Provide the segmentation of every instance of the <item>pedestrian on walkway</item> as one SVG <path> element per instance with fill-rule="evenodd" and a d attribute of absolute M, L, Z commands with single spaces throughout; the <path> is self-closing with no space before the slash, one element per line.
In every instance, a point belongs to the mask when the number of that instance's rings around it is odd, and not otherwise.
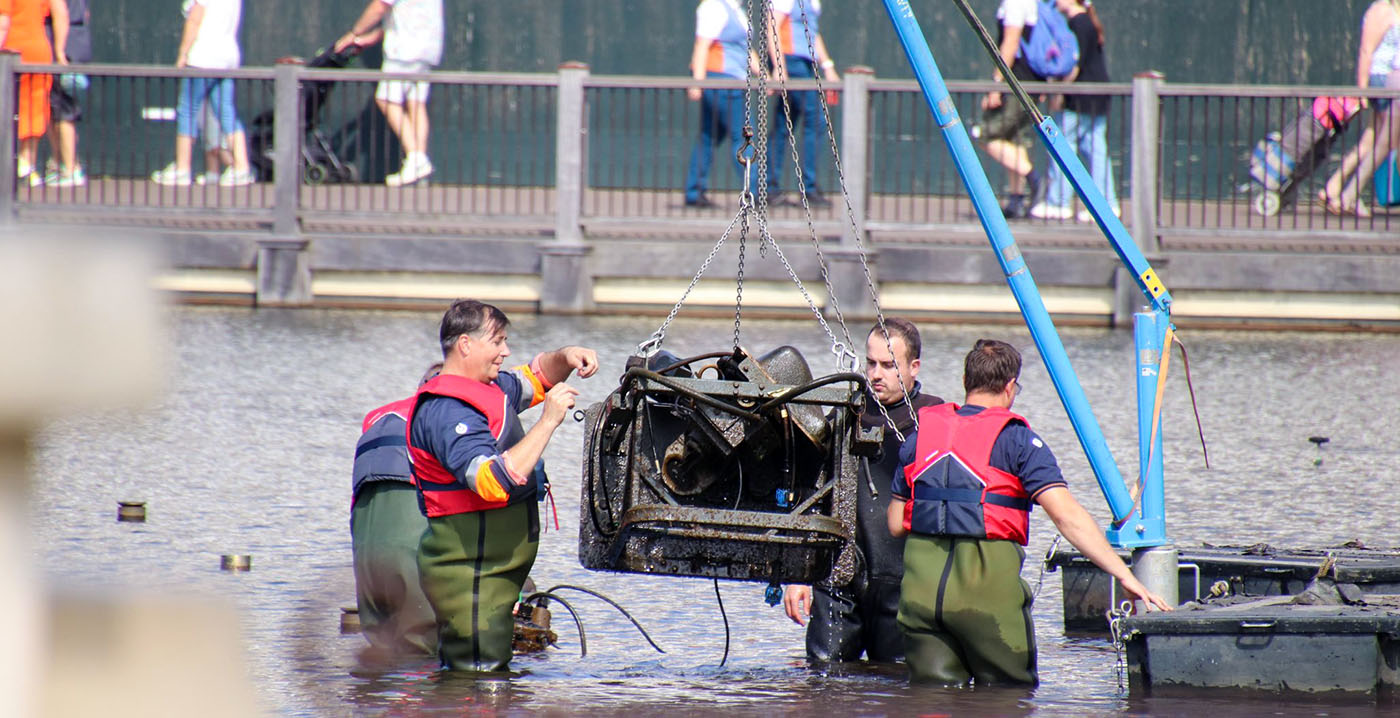
<path fill-rule="evenodd" d="M 224 170 L 218 181 L 219 186 L 241 186 L 251 184 L 254 180 L 248 164 L 246 131 L 237 114 L 234 80 L 224 77 L 180 78 L 177 111 L 177 131 L 174 163 L 152 174 L 152 180 L 160 184 L 186 186 L 192 182 L 192 151 L 204 105 L 209 103 L 230 146 L 233 164 Z M 236 69 L 241 63 L 241 53 L 237 37 L 241 19 L 242 0 L 186 0 L 183 8 L 186 18 L 175 67 L 214 70 Z"/>
<path fill-rule="evenodd" d="M 441 62 L 443 43 L 443 0 L 371 0 L 348 32 L 334 44 L 337 53 L 350 46 L 365 47 L 384 40 L 383 72 L 387 74 L 419 74 L 429 72 Z M 384 80 L 376 86 L 375 101 L 399 141 L 405 155 L 399 172 L 387 176 L 384 183 L 389 186 L 410 185 L 427 179 L 434 169 L 428 156 L 429 118 L 427 106 L 430 84 L 420 80 Z"/>
<path fill-rule="evenodd" d="M 750 23 L 738 0 L 702 0 L 696 10 L 696 28 L 690 63 L 691 77 L 696 80 L 711 78 L 743 79 L 760 71 L 756 55 L 749 48 Z M 732 143 L 734 160 L 742 183 L 745 166 L 737 158 L 746 141 L 744 137 L 746 92 L 741 89 L 704 89 L 692 87 L 687 90 L 688 100 L 700 102 L 700 133 L 693 147 L 686 183 L 684 200 L 686 206 L 704 208 L 715 206 L 706 194 L 715 145 L 729 138 Z M 751 148 L 748 152 L 751 191 L 757 192 L 757 165 Z"/>

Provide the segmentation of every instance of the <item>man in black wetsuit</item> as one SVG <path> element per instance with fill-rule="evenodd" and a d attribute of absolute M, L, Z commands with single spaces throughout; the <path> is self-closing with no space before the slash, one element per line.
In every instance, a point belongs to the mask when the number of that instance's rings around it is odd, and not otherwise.
<path fill-rule="evenodd" d="M 800 625 L 807 625 L 806 642 L 808 659 L 818 661 L 856 661 L 864 653 L 870 661 L 893 662 L 903 659 L 903 639 L 896 621 L 903 570 L 904 539 L 891 537 L 885 523 L 892 478 L 899 467 L 900 434 L 908 436 L 913 428 L 913 413 L 923 407 L 944 403 L 941 398 L 921 393 L 917 377 L 920 364 L 921 340 L 917 327 L 907 319 L 891 318 L 872 328 L 867 337 L 866 372 L 870 393 L 861 421 L 864 426 L 886 426 L 881 456 L 860 461 L 856 541 L 865 560 L 848 586 L 815 585 L 790 585 L 784 592 L 784 607 L 788 616 Z"/>

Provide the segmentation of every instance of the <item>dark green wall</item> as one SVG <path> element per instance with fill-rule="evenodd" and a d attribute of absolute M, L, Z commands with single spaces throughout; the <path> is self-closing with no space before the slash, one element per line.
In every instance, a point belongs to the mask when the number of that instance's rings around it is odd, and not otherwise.
<path fill-rule="evenodd" d="M 1268 84 L 1352 84 L 1360 15 L 1370 0 L 1099 0 L 1099 9 L 1109 32 L 1108 55 L 1114 79 L 1125 79 L 1138 70 L 1158 69 L 1177 82 Z M 447 54 L 441 69 L 497 71 L 551 71 L 563 60 L 586 60 L 598 74 L 683 75 L 693 32 L 694 0 L 445 0 L 448 26 Z M 343 33 L 363 8 L 361 0 L 245 0 L 241 37 L 246 65 L 267 65 L 278 56 L 293 54 L 308 56 Z M 93 0 L 96 55 L 103 62 L 172 63 L 180 32 L 179 0 Z M 827 0 L 822 26 L 829 48 L 840 65 L 868 64 L 882 77 L 906 77 L 910 75 L 881 2 L 874 0 Z M 958 80 L 990 77 L 988 61 L 952 0 L 911 0 L 946 77 Z M 985 22 L 992 23 L 997 0 L 970 0 Z"/>

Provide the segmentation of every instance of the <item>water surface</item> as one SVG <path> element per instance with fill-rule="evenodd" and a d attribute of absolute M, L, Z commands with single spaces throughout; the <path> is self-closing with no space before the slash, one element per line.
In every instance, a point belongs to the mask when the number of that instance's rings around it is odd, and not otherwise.
<path fill-rule="evenodd" d="M 408 394 L 425 366 L 436 357 L 437 313 L 172 308 L 169 389 L 146 410 L 70 419 L 47 428 L 36 445 L 34 504 L 37 560 L 55 586 L 187 587 L 233 601 L 241 611 L 250 675 L 270 714 L 310 716 L 587 714 L 1081 716 L 1112 715 L 1383 715 L 1395 709 L 1362 700 L 1331 701 L 1207 695 L 1137 699 L 1119 691 L 1112 646 L 1100 639 L 1063 636 L 1058 573 L 1046 575 L 1034 608 L 1042 683 L 1033 690 L 947 690 L 908 686 L 899 670 L 858 666 L 818 673 L 804 665 L 802 630 L 763 602 L 763 584 L 720 583 L 731 633 L 724 666 L 725 630 L 711 581 L 586 572 L 576 561 L 581 424 L 566 421 L 547 451 L 561 526 L 543 537 L 535 575 L 542 587 L 568 582 L 602 591 L 632 611 L 668 653 L 658 655 L 608 606 L 583 596 L 574 601 L 587 630 L 589 655 L 580 658 L 572 625 L 561 609 L 555 617 L 561 647 L 516 660 L 514 678 L 486 680 L 440 675 L 430 660 L 386 667 L 361 663 L 362 637 L 339 633 L 339 607 L 354 604 L 348 521 L 351 458 L 364 412 Z M 1400 451 L 1395 444 L 1400 337 L 1388 335 L 1186 332 L 1212 469 L 1205 470 L 1179 362 L 1175 364 L 1164 413 L 1168 532 L 1177 542 L 1317 547 L 1357 540 L 1372 546 L 1395 546 L 1394 517 L 1400 514 Z M 1019 327 L 978 327 L 925 324 L 922 378 L 928 391 L 960 401 L 961 358 L 978 336 L 1004 337 L 1027 353 L 1018 409 L 1056 450 L 1074 492 L 1102 523 L 1108 512 L 1027 333 Z M 1131 333 L 1077 328 L 1063 333 L 1068 351 L 1124 472 L 1136 465 Z M 523 316 L 514 318 L 511 343 L 519 360 L 571 342 L 598 348 L 604 367 L 597 377 L 576 383 L 586 404 L 614 389 L 625 356 L 661 323 L 655 318 L 572 318 Z M 758 353 L 787 342 L 803 349 L 817 374 L 833 372 L 828 342 L 815 322 L 745 322 L 744 343 Z M 727 349 L 732 322 L 681 317 L 669 330 L 665 347 L 682 355 Z M 1039 560 L 1055 532 L 1048 519 L 1036 512 L 1024 576 L 1034 586 L 1040 583 Z M 143 524 L 115 522 L 117 500 L 147 500 L 150 518 Z M 221 573 L 219 556 L 228 553 L 253 554 L 251 573 Z M 1331 438 L 1320 452 L 1307 440 L 1311 435 Z"/>

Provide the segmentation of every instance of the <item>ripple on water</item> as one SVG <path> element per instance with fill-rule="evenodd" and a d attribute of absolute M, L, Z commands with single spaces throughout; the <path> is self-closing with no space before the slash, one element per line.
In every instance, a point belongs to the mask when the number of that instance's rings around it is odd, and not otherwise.
<path fill-rule="evenodd" d="M 1042 684 L 1033 690 L 948 690 L 908 686 L 899 671 L 861 666 L 811 671 L 804 661 L 802 630 L 762 602 L 763 585 L 723 583 L 722 593 L 731 628 L 729 662 L 719 668 L 726 637 L 710 581 L 586 572 L 576 558 L 581 428 L 566 422 L 547 451 L 562 530 L 545 534 L 535 574 L 542 587 L 565 582 L 600 590 L 629 609 L 668 653 L 659 656 L 609 606 L 583 596 L 574 601 L 587 631 L 589 655 L 580 658 L 573 625 L 562 610 L 554 614 L 560 647 L 516 661 L 514 678 L 486 680 L 440 674 L 428 658 L 380 667 L 361 661 L 362 637 L 338 633 L 339 608 L 354 603 L 347 517 L 351 456 L 363 413 L 409 392 L 424 367 L 436 358 L 437 313 L 173 308 L 173 366 L 168 392 L 149 409 L 70 419 L 51 425 L 36 441 L 32 520 L 38 563 L 56 585 L 177 587 L 219 597 L 240 607 L 252 680 L 277 715 L 337 716 L 502 714 L 864 715 L 1134 716 L 1381 715 L 1384 710 L 1366 702 L 1277 701 L 1197 696 L 1127 700 L 1115 688 L 1114 654 L 1105 642 L 1062 635 L 1058 574 L 1047 575 L 1034 607 Z M 1185 332 L 1212 468 L 1205 470 L 1181 373 L 1173 373 L 1164 413 L 1169 531 L 1179 543 L 1333 545 L 1356 537 L 1369 545 L 1393 545 L 1400 493 L 1388 489 L 1400 471 L 1390 416 L 1400 404 L 1400 383 L 1376 379 L 1397 375 L 1400 337 L 1356 334 L 1299 335 Z M 1020 328 L 925 325 L 922 378 L 927 391 L 957 400 L 962 356 L 978 336 L 1006 337 L 1028 353 L 1018 408 L 1056 450 L 1075 493 L 1101 523 L 1108 514 L 1031 341 Z M 1128 333 L 1073 328 L 1062 335 L 1109 443 L 1124 468 L 1136 459 L 1131 337 Z M 657 318 L 524 316 L 514 317 L 511 343 L 521 361 L 537 350 L 576 342 L 599 349 L 604 369 L 597 378 L 576 382 L 584 404 L 601 400 L 611 389 L 627 352 L 659 325 Z M 829 343 L 811 322 L 746 322 L 744 343 L 758 350 L 791 343 L 806 353 L 818 373 L 829 372 Z M 669 333 L 666 347 L 682 355 L 723 348 L 733 323 L 683 317 Z M 115 502 L 135 497 L 149 502 L 146 524 L 117 523 Z M 235 575 L 218 570 L 221 553 L 253 553 L 253 571 Z M 1027 555 L 1042 556 L 1054 530 L 1037 515 Z M 1330 436 L 1319 467 L 1310 435 Z M 1023 575 L 1035 587 L 1039 565 L 1031 559 Z"/>

